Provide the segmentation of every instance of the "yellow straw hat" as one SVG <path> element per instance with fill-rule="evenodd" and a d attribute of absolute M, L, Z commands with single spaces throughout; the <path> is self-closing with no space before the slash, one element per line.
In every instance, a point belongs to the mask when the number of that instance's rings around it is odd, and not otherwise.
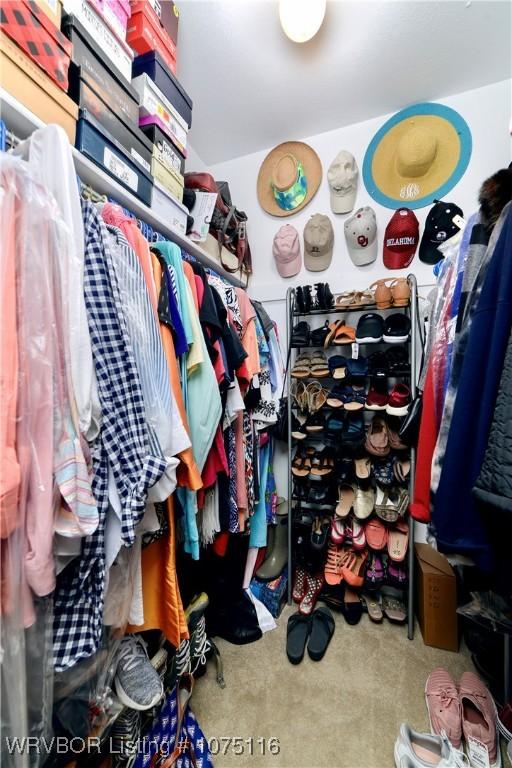
<path fill-rule="evenodd" d="M 319 157 L 311 147 L 303 142 L 289 141 L 281 144 L 271 150 L 264 160 L 260 168 L 257 181 L 257 193 L 260 204 L 266 212 L 279 217 L 289 216 L 303 209 L 310 201 L 318 190 L 322 177 L 322 167 Z"/>
<path fill-rule="evenodd" d="M 425 103 L 412 106 L 399 112 L 384 124 L 372 140 L 365 155 L 363 166 L 363 179 L 368 192 L 379 204 L 392 208 L 405 204 L 410 208 L 419 208 L 431 204 L 434 198 L 442 198 L 455 186 L 467 168 L 471 154 L 471 135 L 468 125 L 457 112 L 443 105 L 431 103 Z"/>

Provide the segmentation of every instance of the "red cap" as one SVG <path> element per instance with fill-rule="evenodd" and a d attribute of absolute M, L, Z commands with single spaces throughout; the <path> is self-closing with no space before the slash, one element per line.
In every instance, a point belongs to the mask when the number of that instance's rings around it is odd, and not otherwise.
<path fill-rule="evenodd" d="M 413 211 L 407 208 L 401 208 L 395 211 L 386 228 L 384 237 L 383 260 L 385 266 L 389 269 L 402 269 L 408 267 L 412 260 L 416 251 L 419 241 L 419 223 Z"/>

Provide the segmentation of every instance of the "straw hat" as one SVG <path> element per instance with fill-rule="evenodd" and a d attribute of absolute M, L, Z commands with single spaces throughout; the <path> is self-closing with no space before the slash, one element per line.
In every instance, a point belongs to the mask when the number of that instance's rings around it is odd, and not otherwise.
<path fill-rule="evenodd" d="M 407 108 L 397 113 L 384 124 L 371 141 L 365 156 L 363 166 L 363 179 L 368 192 L 375 201 L 388 208 L 396 208 L 406 204 L 408 208 L 419 208 L 431 204 L 434 198 L 444 197 L 462 177 L 468 165 L 472 147 L 471 133 L 467 124 L 458 112 L 441 104 L 421 103 Z"/>
<path fill-rule="evenodd" d="M 291 215 L 299 211 L 306 206 L 313 197 L 318 189 L 322 178 L 322 167 L 319 157 L 311 147 L 302 142 L 289 141 L 281 144 L 271 150 L 262 163 L 258 176 L 257 185 L 257 193 L 260 204 L 265 211 L 275 216 L 283 217 Z"/>

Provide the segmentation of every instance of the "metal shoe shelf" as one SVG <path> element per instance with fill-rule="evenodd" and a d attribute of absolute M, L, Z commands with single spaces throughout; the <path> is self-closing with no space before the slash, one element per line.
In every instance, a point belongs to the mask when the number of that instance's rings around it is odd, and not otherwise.
<path fill-rule="evenodd" d="M 287 323 L 287 340 L 290 357 L 287 376 L 288 410 L 288 577 L 288 604 L 292 603 L 293 573 L 294 569 L 292 544 L 293 510 L 294 501 L 292 497 L 293 477 L 291 470 L 292 463 L 293 441 L 291 434 L 292 414 L 293 410 L 291 388 L 291 372 L 297 353 L 300 349 L 290 349 L 291 336 L 294 325 L 301 319 L 335 315 L 361 314 L 367 312 L 380 312 L 375 306 L 370 306 L 353 309 L 333 308 L 329 310 L 314 309 L 307 313 L 301 313 L 296 308 L 296 292 L 294 288 L 289 288 L 286 295 Z M 410 317 L 411 331 L 409 349 L 409 366 L 406 372 L 394 372 L 397 378 L 408 378 L 413 400 L 416 394 L 418 353 L 417 284 L 415 276 L 410 274 L 408 278 L 411 295 L 409 305 L 405 307 L 397 307 L 395 311 L 403 311 Z M 415 528 L 414 521 L 409 515 L 408 574 L 407 614 L 408 638 L 412 641 L 414 634 L 414 538 Z M 410 459 L 409 497 L 413 499 L 416 453 L 415 447 L 409 449 Z M 378 344 L 364 345 L 379 349 L 383 344 L 387 348 L 394 345 L 384 342 Z M 323 377 L 333 381 L 332 377 Z"/>

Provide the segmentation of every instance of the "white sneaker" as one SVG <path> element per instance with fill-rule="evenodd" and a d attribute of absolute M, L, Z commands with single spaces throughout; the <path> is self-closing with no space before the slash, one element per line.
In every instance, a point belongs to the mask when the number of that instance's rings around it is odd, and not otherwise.
<path fill-rule="evenodd" d="M 396 768 L 467 768 L 469 764 L 465 755 L 453 747 L 444 733 L 440 736 L 415 732 L 404 722 L 400 727 L 399 735 L 395 743 L 394 755 Z"/>

